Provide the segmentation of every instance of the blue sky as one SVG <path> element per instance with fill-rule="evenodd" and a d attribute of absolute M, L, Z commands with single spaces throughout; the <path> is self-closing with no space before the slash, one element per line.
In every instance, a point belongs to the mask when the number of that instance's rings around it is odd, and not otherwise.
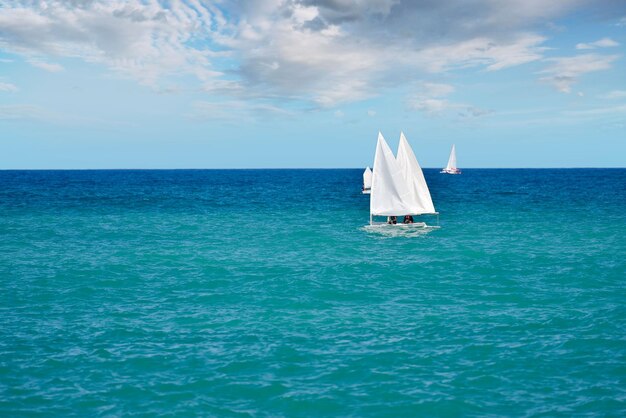
<path fill-rule="evenodd" d="M 605 0 L 413 1 L 394 0 L 112 1 L 0 1 L 0 169 L 27 168 L 195 168 L 356 167 L 371 165 L 379 129 L 394 148 L 403 129 L 423 167 L 444 167 L 451 144 L 456 143 L 459 167 L 626 167 L 626 2 Z"/>

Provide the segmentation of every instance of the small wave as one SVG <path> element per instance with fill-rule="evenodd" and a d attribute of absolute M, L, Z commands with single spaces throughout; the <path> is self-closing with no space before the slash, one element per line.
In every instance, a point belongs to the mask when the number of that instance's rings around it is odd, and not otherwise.
<path fill-rule="evenodd" d="M 500 192 L 495 192 L 492 194 L 497 195 L 527 195 L 531 194 L 527 192 L 513 191 L 498 191 Z"/>

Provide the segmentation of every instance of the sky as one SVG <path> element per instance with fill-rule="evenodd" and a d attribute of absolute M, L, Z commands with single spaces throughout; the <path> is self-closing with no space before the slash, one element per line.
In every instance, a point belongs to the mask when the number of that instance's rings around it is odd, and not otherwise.
<path fill-rule="evenodd" d="M 0 1 L 0 169 L 195 168 L 339 168 L 371 166 L 379 130 L 394 149 L 403 130 L 423 167 L 445 167 L 451 145 L 456 144 L 459 167 L 626 167 L 626 0 L 330 0 L 180 1 L 132 0 Z"/>

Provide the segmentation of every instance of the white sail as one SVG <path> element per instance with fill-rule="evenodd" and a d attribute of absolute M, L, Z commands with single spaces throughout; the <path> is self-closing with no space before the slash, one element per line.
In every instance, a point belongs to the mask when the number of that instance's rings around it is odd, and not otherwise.
<path fill-rule="evenodd" d="M 399 166 L 392 152 L 381 133 L 379 132 L 373 170 L 370 204 L 370 211 L 371 215 L 385 216 L 397 216 L 411 214 L 411 208 L 405 203 L 410 197 L 410 191 Z"/>
<path fill-rule="evenodd" d="M 436 213 L 428 187 L 421 168 L 416 158 L 410 145 L 406 139 L 403 133 L 401 133 L 397 156 L 397 161 L 405 181 L 407 182 L 409 189 L 411 195 L 407 203 L 411 206 L 411 210 L 406 214 L 429 214 Z"/>
<path fill-rule="evenodd" d="M 371 189 L 372 181 L 372 171 L 368 165 L 363 174 L 363 191 Z"/>
<path fill-rule="evenodd" d="M 456 157 L 455 146 L 453 143 L 449 159 L 447 165 L 445 169 L 447 171 L 456 171 L 457 169 L 457 162 Z"/>

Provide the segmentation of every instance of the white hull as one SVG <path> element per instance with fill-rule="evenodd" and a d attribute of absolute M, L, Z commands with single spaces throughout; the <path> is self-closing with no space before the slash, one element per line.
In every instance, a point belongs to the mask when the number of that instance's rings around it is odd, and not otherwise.
<path fill-rule="evenodd" d="M 384 226 L 392 228 L 392 227 L 411 228 L 418 228 L 420 229 L 425 228 L 429 228 L 433 229 L 440 228 L 440 226 L 435 226 L 427 225 L 426 223 L 422 222 L 417 222 L 405 224 L 404 223 L 390 224 L 386 222 L 373 222 L 369 225 L 374 226 Z"/>
<path fill-rule="evenodd" d="M 447 174 L 456 175 L 461 174 L 461 170 L 457 169 L 453 170 L 444 169 L 439 172 L 443 174 Z"/>
<path fill-rule="evenodd" d="M 372 222 L 370 226 L 384 227 L 395 228 L 400 228 L 423 229 L 437 229 L 442 227 L 435 225 L 427 225 L 426 222 L 414 222 L 411 224 L 405 224 L 401 223 L 395 224 L 389 224 L 386 222 Z"/>
<path fill-rule="evenodd" d="M 371 194 L 371 190 L 364 190 L 363 189 L 362 194 Z"/>
<path fill-rule="evenodd" d="M 416 228 L 426 228 L 435 229 L 439 228 L 439 212 L 432 212 L 434 213 L 422 214 L 418 215 L 418 213 L 412 216 L 424 216 L 435 215 L 437 225 L 433 226 L 429 225 L 424 222 L 420 222 L 406 223 L 402 222 L 404 216 L 397 216 L 397 223 L 388 223 L 388 217 L 377 215 L 378 219 L 382 218 L 386 221 L 376 221 L 374 216 L 370 213 L 370 226 L 384 226 L 393 227 Z"/>

